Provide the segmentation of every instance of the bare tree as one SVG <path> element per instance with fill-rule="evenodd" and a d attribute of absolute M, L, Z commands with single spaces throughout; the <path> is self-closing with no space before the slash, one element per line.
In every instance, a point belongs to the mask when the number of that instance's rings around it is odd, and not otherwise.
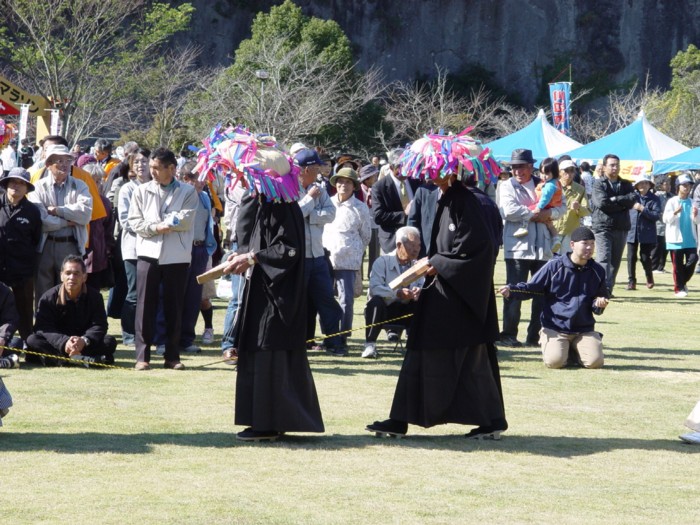
<path fill-rule="evenodd" d="M 76 140 L 106 126 L 110 114 L 118 114 L 123 108 L 118 95 L 123 94 L 128 78 L 125 71 L 118 71 L 133 63 L 151 61 L 158 57 L 157 50 L 173 33 L 186 27 L 193 8 L 188 3 L 176 8 L 140 0 L 0 0 L 0 10 L 6 17 L 4 25 L 10 40 L 4 43 L 6 57 L 19 80 L 31 91 L 49 97 L 55 106 L 61 109 L 64 134 Z"/>
<path fill-rule="evenodd" d="M 151 128 L 155 132 L 154 144 L 163 145 L 171 145 L 184 126 L 183 118 L 185 105 L 190 92 L 195 88 L 200 77 L 200 72 L 196 67 L 196 61 L 200 53 L 200 49 L 193 46 L 187 46 L 180 49 L 172 50 L 167 53 L 157 69 L 152 70 L 151 86 L 143 100 L 143 108 L 137 114 L 144 115 L 150 120 Z"/>
<path fill-rule="evenodd" d="M 608 95 L 601 106 L 589 108 L 586 112 L 579 113 L 572 116 L 572 122 L 573 138 L 583 143 L 587 143 L 608 135 L 631 124 L 639 115 L 640 111 L 646 110 L 649 104 L 657 95 L 658 91 L 650 88 L 647 81 L 641 88 L 637 82 L 630 89 L 612 91 Z"/>
<path fill-rule="evenodd" d="M 436 66 L 437 74 L 435 79 L 428 83 L 420 83 L 396 82 L 389 87 L 383 101 L 386 111 L 385 121 L 389 126 L 381 130 L 378 137 L 386 148 L 408 141 L 412 141 L 431 131 L 459 132 L 470 126 L 475 128 L 474 132 L 480 137 L 488 137 L 499 131 L 497 115 L 506 107 L 502 98 L 494 99 L 486 89 L 472 90 L 468 96 L 460 96 L 448 88 L 447 70 Z"/>
<path fill-rule="evenodd" d="M 537 110 L 528 110 L 522 107 L 516 106 L 509 104 L 503 104 L 499 107 L 499 111 L 493 116 L 491 123 L 491 127 L 493 131 L 492 136 L 486 138 L 490 140 L 497 139 L 513 133 L 531 124 L 537 115 Z"/>
<path fill-rule="evenodd" d="M 363 74 L 356 73 L 353 67 L 344 67 L 328 63 L 311 52 L 310 46 L 303 44 L 284 52 L 285 39 L 280 37 L 269 41 L 256 59 L 263 74 L 248 70 L 233 74 L 230 69 L 219 69 L 199 82 L 200 92 L 194 93 L 187 110 L 195 132 L 204 137 L 216 122 L 233 122 L 247 125 L 255 131 L 273 135 L 281 143 L 287 143 L 317 134 L 326 126 L 348 123 L 358 108 L 377 98 L 384 88 L 378 71 L 373 69 Z"/>

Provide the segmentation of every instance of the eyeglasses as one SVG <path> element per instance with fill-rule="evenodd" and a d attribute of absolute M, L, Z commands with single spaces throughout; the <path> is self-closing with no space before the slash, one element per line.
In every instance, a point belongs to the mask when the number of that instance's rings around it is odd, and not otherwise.
<path fill-rule="evenodd" d="M 73 158 L 71 157 L 57 157 L 59 158 L 55 158 L 48 164 L 65 165 L 69 165 L 73 163 Z"/>

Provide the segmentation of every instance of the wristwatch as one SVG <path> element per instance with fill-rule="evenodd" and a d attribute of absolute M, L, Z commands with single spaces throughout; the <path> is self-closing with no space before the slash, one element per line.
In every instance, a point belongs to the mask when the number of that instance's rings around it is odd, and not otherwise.
<path fill-rule="evenodd" d="M 84 342 L 86 347 L 88 347 L 90 344 L 90 340 L 89 338 L 85 336 L 81 336 L 81 338 Z"/>
<path fill-rule="evenodd" d="M 248 256 L 247 261 L 249 265 L 249 266 L 253 267 L 256 262 L 254 257 L 254 253 L 252 251 L 248 253 Z"/>

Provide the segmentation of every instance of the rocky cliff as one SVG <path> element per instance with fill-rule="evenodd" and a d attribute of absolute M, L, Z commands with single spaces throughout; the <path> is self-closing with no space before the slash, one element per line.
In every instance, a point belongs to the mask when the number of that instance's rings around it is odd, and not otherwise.
<path fill-rule="evenodd" d="M 306 14 L 336 20 L 352 41 L 361 67 L 380 66 L 388 80 L 435 75 L 435 64 L 454 72 L 475 64 L 485 67 L 505 89 L 518 94 L 525 103 L 533 103 L 543 82 L 549 81 L 566 64 L 573 63 L 573 82 L 587 80 L 612 85 L 636 78 L 644 80 L 648 74 L 653 86 L 667 86 L 670 80 L 669 60 L 690 43 L 700 44 L 700 0 L 314 0 L 296 0 Z M 191 0 L 197 9 L 190 34 L 179 36 L 178 43 L 193 41 L 204 47 L 203 61 L 210 65 L 229 64 L 240 41 L 250 35 L 250 23 L 257 12 L 266 10 L 283 0 Z"/>

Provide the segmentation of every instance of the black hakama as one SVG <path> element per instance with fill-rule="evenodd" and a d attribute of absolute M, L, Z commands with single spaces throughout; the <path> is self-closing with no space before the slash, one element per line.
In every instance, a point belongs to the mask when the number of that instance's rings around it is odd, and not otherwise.
<path fill-rule="evenodd" d="M 408 337 L 406 354 L 399 377 L 390 414 L 392 419 L 426 427 L 447 423 L 454 423 L 483 426 L 496 425 L 501 428 L 505 420 L 497 360 L 490 353 L 498 336 L 498 323 L 493 281 L 494 250 L 483 220 L 480 205 L 474 196 L 456 181 L 439 199 L 429 252 L 430 264 L 438 271 L 437 275 L 427 278 L 419 299 Z"/>
<path fill-rule="evenodd" d="M 306 325 L 306 288 L 304 284 L 304 226 L 301 211 L 297 203 L 269 203 L 261 197 L 250 240 L 249 249 L 254 252 L 257 260 L 246 283 L 238 329 L 239 353 L 235 408 L 235 424 L 248 426 L 258 431 L 299 432 L 324 432 L 324 427 L 315 386 L 307 358 L 305 341 Z"/>

